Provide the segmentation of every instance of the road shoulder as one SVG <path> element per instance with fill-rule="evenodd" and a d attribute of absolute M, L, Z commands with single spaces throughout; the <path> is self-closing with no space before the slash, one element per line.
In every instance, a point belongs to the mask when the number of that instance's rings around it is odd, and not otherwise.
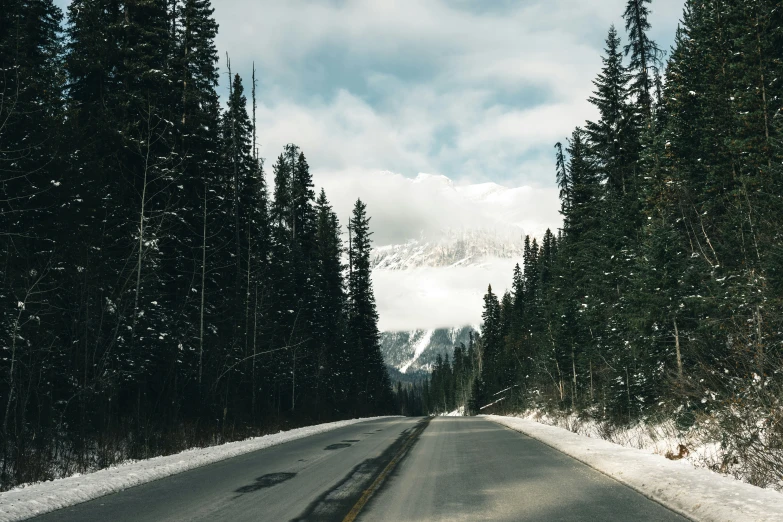
<path fill-rule="evenodd" d="M 212 447 L 191 449 L 176 454 L 132 462 L 94 472 L 21 487 L 0 494 L 0 522 L 21 520 L 85 502 L 110 494 L 224 460 L 313 435 L 330 431 L 357 423 L 389 417 L 375 417 L 340 421 L 315 425 Z"/>
<path fill-rule="evenodd" d="M 708 521 L 774 521 L 783 520 L 783 495 L 777 492 L 752 486 L 707 470 L 694 468 L 688 463 L 669 460 L 661 456 L 617 445 L 607 441 L 581 436 L 560 428 L 541 424 L 523 418 L 488 415 L 485 418 L 536 439 L 624 484 L 645 496 L 688 518 Z"/>

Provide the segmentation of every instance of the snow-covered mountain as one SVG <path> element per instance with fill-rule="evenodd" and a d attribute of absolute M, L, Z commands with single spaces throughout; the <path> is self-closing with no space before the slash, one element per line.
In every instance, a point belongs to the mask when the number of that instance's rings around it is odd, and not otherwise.
<path fill-rule="evenodd" d="M 372 221 L 383 233 L 379 236 L 396 239 L 375 245 L 372 255 L 373 278 L 382 332 L 382 348 L 387 364 L 404 373 L 429 370 L 438 352 L 451 354 L 455 345 L 468 342 L 468 332 L 479 324 L 483 297 L 489 283 L 500 294 L 509 287 L 514 264 L 521 263 L 525 234 L 540 238 L 547 227 L 556 229 L 560 224 L 555 205 L 548 200 L 557 201 L 556 190 L 528 187 L 507 187 L 494 183 L 459 185 L 445 176 L 421 174 L 412 179 L 386 173 L 378 178 L 388 184 L 388 195 L 395 203 L 380 200 L 374 203 L 380 212 Z M 555 207 L 554 213 L 549 213 L 549 207 Z"/>
<path fill-rule="evenodd" d="M 385 332 L 381 333 L 382 343 L 382 352 L 386 363 L 404 373 L 410 373 L 420 370 L 430 372 L 438 354 L 447 355 L 452 359 L 454 347 L 463 343 L 468 346 L 470 332 L 475 331 L 475 327 L 465 326 L 464 327 L 423 330 L 416 330 L 401 332 Z"/>
<path fill-rule="evenodd" d="M 431 313 L 439 311 L 447 317 L 453 313 L 456 321 L 464 319 L 462 314 L 453 312 L 466 304 L 480 306 L 480 295 L 486 288 L 487 281 L 500 266 L 499 274 L 504 278 L 510 277 L 510 266 L 522 260 L 523 240 L 504 231 L 469 229 L 447 231 L 437 240 L 414 239 L 403 244 L 378 247 L 373 250 L 372 265 L 376 282 L 381 283 L 391 279 L 396 288 L 411 289 L 406 292 L 410 297 L 405 310 L 410 310 L 422 304 Z M 382 332 L 382 354 L 387 364 L 404 374 L 430 371 L 438 354 L 453 357 L 453 348 L 463 342 L 467 347 L 470 331 L 478 331 L 478 326 L 461 325 L 449 328 L 430 328 Z M 441 310 L 431 310 L 439 307 L 437 303 L 433 306 L 426 304 L 435 294 L 453 298 L 450 302 L 440 305 Z M 467 288 L 458 288 L 456 280 L 478 280 Z"/>
<path fill-rule="evenodd" d="M 443 236 L 436 240 L 412 239 L 402 244 L 381 246 L 374 249 L 371 262 L 373 269 L 388 270 L 403 270 L 424 267 L 453 267 L 477 265 L 489 259 L 521 258 L 523 246 L 521 231 L 508 230 L 501 232 L 489 229 L 444 230 Z"/>

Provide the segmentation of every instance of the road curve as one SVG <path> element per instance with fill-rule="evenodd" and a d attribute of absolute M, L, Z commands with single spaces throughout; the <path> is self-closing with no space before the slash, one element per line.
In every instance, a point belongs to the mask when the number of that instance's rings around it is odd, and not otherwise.
<path fill-rule="evenodd" d="M 441 520 L 584 520 L 681 521 L 685 519 L 613 480 L 532 438 L 480 418 L 440 418 L 434 420 L 397 418 L 368 421 L 279 445 L 172 476 L 35 518 L 36 521 L 123 522 L 217 520 L 235 522 L 251 521 L 346 520 L 376 521 Z"/>

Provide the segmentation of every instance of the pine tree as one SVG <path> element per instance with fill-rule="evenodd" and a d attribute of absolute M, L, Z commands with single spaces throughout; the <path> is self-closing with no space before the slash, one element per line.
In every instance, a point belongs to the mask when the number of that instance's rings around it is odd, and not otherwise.
<path fill-rule="evenodd" d="M 274 196 L 270 209 L 270 253 L 269 270 L 270 292 L 270 313 L 272 320 L 272 329 L 269 333 L 272 346 L 277 347 L 289 346 L 295 324 L 295 311 L 296 299 L 292 265 L 291 232 L 290 224 L 291 204 L 291 168 L 285 154 L 280 154 L 272 168 L 274 177 Z M 270 370 L 275 391 L 273 401 L 277 410 L 284 401 L 290 405 L 290 397 L 283 398 L 284 389 L 283 385 L 288 382 L 292 365 L 288 351 L 275 358 L 274 365 Z"/>
<path fill-rule="evenodd" d="M 611 25 L 607 38 L 602 71 L 594 82 L 596 90 L 588 101 L 598 109 L 600 117 L 597 122 L 587 122 L 586 132 L 591 151 L 596 160 L 596 164 L 613 194 L 617 195 L 626 194 L 631 180 L 626 178 L 633 172 L 634 151 L 633 118 L 628 106 L 629 93 L 627 89 L 628 75 L 622 63 L 622 55 L 620 49 L 620 40 L 614 27 Z"/>
<path fill-rule="evenodd" d="M 178 93 L 173 81 L 172 59 L 175 49 L 168 2 L 164 0 L 132 0 L 122 4 L 122 17 L 117 29 L 119 52 L 117 83 L 122 89 L 117 106 L 117 128 L 121 137 L 119 159 L 119 181 L 109 207 L 107 220 L 117 228 L 109 246 L 117 266 L 129 267 L 117 273 L 117 282 L 132 281 L 129 286 L 118 286 L 119 293 L 116 297 L 121 304 L 118 320 L 128 326 L 126 339 L 120 341 L 120 351 L 124 354 L 123 371 L 132 384 L 126 396 L 128 411 L 135 411 L 135 427 L 139 434 L 149 428 L 150 419 L 144 413 L 149 405 L 161 399 L 168 405 L 172 404 L 171 397 L 156 396 L 155 391 L 163 387 L 179 354 L 171 321 L 171 301 L 166 286 L 166 257 L 172 246 L 170 235 L 171 189 L 176 179 L 176 167 L 179 162 L 176 151 Z M 143 454 L 148 450 L 140 443 L 135 450 Z"/>
<path fill-rule="evenodd" d="M 555 145 L 556 153 L 556 181 L 560 190 L 559 197 L 561 200 L 563 209 L 567 209 L 570 205 L 571 189 L 571 180 L 566 166 L 566 162 L 561 143 L 557 142 Z"/>
<path fill-rule="evenodd" d="M 514 268 L 512 283 L 512 295 L 517 317 L 521 320 L 524 314 L 525 297 L 524 292 L 524 279 L 522 270 L 517 262 Z M 529 251 L 529 236 L 526 236 L 525 241 L 525 252 Z"/>
<path fill-rule="evenodd" d="M 316 205 L 316 239 L 317 251 L 315 265 L 315 302 L 312 331 L 315 353 L 318 364 L 316 379 L 318 393 L 317 397 L 329 401 L 333 408 L 338 408 L 348 398 L 343 391 L 350 387 L 346 370 L 351 364 L 346 341 L 346 297 L 344 283 L 342 276 L 343 270 L 342 256 L 343 250 L 339 222 L 326 197 L 325 191 L 321 189 Z"/>
<path fill-rule="evenodd" d="M 317 348 L 314 341 L 312 330 L 316 306 L 315 266 L 317 254 L 315 241 L 316 221 L 314 204 L 315 200 L 312 178 L 305 156 L 295 145 L 289 145 L 288 154 L 292 174 L 291 185 L 291 234 L 292 270 L 293 282 L 297 298 L 296 309 L 298 317 L 296 331 L 292 341 L 301 345 L 297 347 L 296 352 L 301 358 L 301 364 L 297 363 L 298 373 L 302 376 L 298 380 L 305 393 L 318 388 L 319 367 L 317 363 Z"/>
<path fill-rule="evenodd" d="M 4 5 L 0 17 L 0 68 L 3 72 L 0 82 L 0 166 L 2 173 L 0 199 L 4 207 L 2 229 L 3 233 L 20 232 L 21 213 L 36 206 L 28 204 L 31 199 L 46 200 L 54 182 L 60 182 L 58 148 L 63 115 L 63 96 L 64 78 L 62 63 L 62 36 L 61 31 L 62 11 L 50 0 L 13 0 Z M 35 219 L 27 213 L 26 220 Z"/>
<path fill-rule="evenodd" d="M 596 226 L 597 217 L 593 211 L 597 206 L 597 202 L 601 196 L 600 182 L 595 167 L 594 162 L 590 156 L 585 141 L 585 132 L 578 127 L 572 133 L 567 150 L 569 157 L 567 168 L 568 175 L 571 181 L 570 198 L 568 209 L 564 209 L 564 230 L 576 240 L 583 234 Z"/>
<path fill-rule="evenodd" d="M 353 346 L 355 356 L 358 358 L 356 375 L 357 393 L 361 405 L 365 408 L 383 408 L 389 398 L 390 384 L 380 351 L 380 333 L 378 329 L 378 315 L 372 288 L 370 258 L 371 254 L 371 233 L 369 229 L 370 218 L 367 214 L 365 204 L 360 200 L 356 200 L 349 224 L 352 237 L 348 255 L 351 268 L 348 281 L 349 295 L 348 309 L 349 313 L 349 341 Z"/>
<path fill-rule="evenodd" d="M 629 68 L 632 72 L 631 92 L 634 94 L 639 113 L 643 119 L 649 118 L 651 114 L 653 85 L 652 80 L 652 73 L 658 66 L 660 51 L 655 42 L 649 38 L 648 33 L 651 27 L 648 20 L 649 10 L 646 4 L 650 4 L 652 0 L 628 0 L 627 6 L 623 16 L 625 20 L 629 39 L 629 43 L 625 46 L 625 54 L 630 56 Z"/>
<path fill-rule="evenodd" d="M 246 268 L 251 229 L 249 215 L 257 205 L 260 192 L 256 186 L 258 171 L 256 161 L 252 154 L 252 126 L 246 109 L 247 102 L 241 77 L 237 74 L 231 78 L 231 88 L 227 108 L 222 120 L 222 132 L 224 144 L 224 164 L 226 168 L 227 180 L 225 186 L 229 189 L 228 196 L 230 203 L 230 229 L 233 233 L 230 250 L 234 267 L 233 283 L 235 304 L 245 303 L 246 295 Z M 236 345 L 241 344 L 246 336 L 245 327 L 240 319 L 243 315 L 238 309 L 234 316 L 233 327 L 234 337 L 232 342 Z"/>
<path fill-rule="evenodd" d="M 301 245 L 303 250 L 307 248 L 307 243 L 312 241 L 314 221 L 314 213 L 313 204 L 315 200 L 312 177 L 304 154 L 300 152 L 293 168 L 292 191 L 292 202 L 293 224 L 292 234 L 296 241 Z"/>
<path fill-rule="evenodd" d="M 100 246 L 103 240 L 99 233 L 106 221 L 106 212 L 110 199 L 116 196 L 118 180 L 117 153 L 121 146 L 121 136 L 116 130 L 119 125 L 120 80 L 116 72 L 120 69 L 119 26 L 121 19 L 119 3 L 114 1 L 75 0 L 70 3 L 65 64 L 69 82 L 67 86 L 68 133 L 73 149 L 69 159 L 72 182 L 67 187 L 69 197 L 65 204 L 69 212 L 69 218 L 84 237 L 94 233 L 71 254 L 79 266 L 89 266 L 97 278 L 108 282 L 108 266 L 102 266 L 99 258 L 90 263 L 91 247 Z M 98 333 L 81 334 L 82 342 Z M 89 321 L 82 318 L 86 327 L 90 327 Z M 91 302 L 95 297 L 84 295 Z"/>
<path fill-rule="evenodd" d="M 484 297 L 484 308 L 482 314 L 482 328 L 481 332 L 482 342 L 482 347 L 479 364 L 482 382 L 485 384 L 487 392 L 491 394 L 502 389 L 503 379 L 503 369 L 501 365 L 502 360 L 503 340 L 501 306 L 497 297 L 493 292 L 490 284 Z"/>
<path fill-rule="evenodd" d="M 61 11 L 51 0 L 11 0 L 0 6 L 0 243 L 2 270 L 0 277 L 0 344 L 4 349 L 0 364 L 0 458 L 0 483 L 11 484 L 24 481 L 26 470 L 14 469 L 13 463 L 24 459 L 24 455 L 47 451 L 44 441 L 56 435 L 47 421 L 50 406 L 46 398 L 68 383 L 60 371 L 68 356 L 58 339 L 57 316 L 67 298 L 55 290 L 63 284 L 61 253 L 65 248 L 67 225 L 59 208 L 62 200 L 63 164 L 66 154 L 61 150 L 63 118 L 63 87 Z"/>
<path fill-rule="evenodd" d="M 218 29 L 209 0 L 187 0 L 179 12 L 177 51 L 173 64 L 181 93 L 180 137 L 177 142 L 177 152 L 180 158 L 179 175 L 174 194 L 181 218 L 175 225 L 177 243 L 173 247 L 172 271 L 174 302 L 182 305 L 177 328 L 178 348 L 184 353 L 180 360 L 199 386 L 204 380 L 204 367 L 214 367 L 216 363 L 209 347 L 221 344 L 214 332 L 223 330 L 218 311 L 226 310 L 218 297 L 225 284 L 222 252 L 227 242 L 222 239 L 224 208 L 220 201 L 225 199 L 221 184 L 224 170 L 224 161 L 220 153 L 223 147 L 220 132 L 220 109 L 216 89 L 218 84 L 217 51 L 214 41 Z M 184 401 L 185 406 L 194 401 Z"/>

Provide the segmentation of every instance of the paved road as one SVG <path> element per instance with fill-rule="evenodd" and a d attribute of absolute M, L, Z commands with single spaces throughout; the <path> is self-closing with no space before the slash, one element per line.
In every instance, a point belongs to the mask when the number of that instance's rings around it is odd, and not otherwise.
<path fill-rule="evenodd" d="M 484 419 L 473 417 L 440 417 L 430 423 L 408 455 L 369 504 L 362 521 L 396 520 L 415 521 L 449 520 L 538 521 L 681 521 L 685 519 L 612 479 L 532 438 Z"/>
<path fill-rule="evenodd" d="M 40 521 L 125 522 L 200 520 L 250 521 L 327 520 L 393 521 L 424 520 L 511 520 L 682 521 L 681 517 L 611 479 L 529 437 L 480 418 L 394 419 L 361 423 L 270 448 L 186 472 L 36 518 Z"/>

